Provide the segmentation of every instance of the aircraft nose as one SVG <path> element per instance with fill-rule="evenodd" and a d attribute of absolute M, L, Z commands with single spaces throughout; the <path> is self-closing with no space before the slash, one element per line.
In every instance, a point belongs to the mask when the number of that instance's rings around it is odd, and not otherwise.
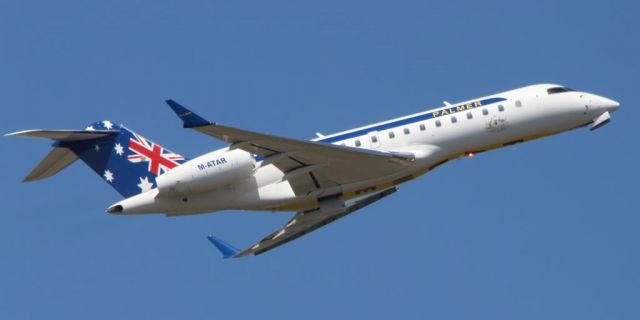
<path fill-rule="evenodd" d="M 598 107 L 603 110 L 606 111 L 612 112 L 617 110 L 620 106 L 619 102 L 616 101 L 605 97 L 602 97 L 598 96 L 597 103 Z"/>
<path fill-rule="evenodd" d="M 608 101 L 608 106 L 605 108 L 609 108 L 607 109 L 612 112 L 618 109 L 620 106 L 619 102 L 616 101 L 611 99 L 607 99 Z"/>

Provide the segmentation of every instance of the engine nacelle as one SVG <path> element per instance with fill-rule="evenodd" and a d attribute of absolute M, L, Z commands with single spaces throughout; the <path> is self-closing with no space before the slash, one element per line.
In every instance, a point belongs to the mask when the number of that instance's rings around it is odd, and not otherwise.
<path fill-rule="evenodd" d="M 233 150 L 223 149 L 217 151 L 211 152 L 191 160 L 159 176 L 156 181 L 160 195 L 181 195 L 191 193 L 195 193 L 212 190 L 221 187 L 225 186 L 249 177 L 253 174 L 255 167 L 255 161 L 251 154 L 242 150 Z"/>

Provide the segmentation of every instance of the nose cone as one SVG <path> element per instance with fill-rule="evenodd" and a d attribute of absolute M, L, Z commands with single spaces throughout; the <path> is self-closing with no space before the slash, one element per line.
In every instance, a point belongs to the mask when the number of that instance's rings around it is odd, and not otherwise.
<path fill-rule="evenodd" d="M 611 99 L 599 96 L 596 96 L 595 103 L 600 110 L 611 112 L 616 111 L 620 106 L 619 102 L 616 101 Z"/>
<path fill-rule="evenodd" d="M 604 108 L 606 108 L 611 112 L 616 111 L 620 106 L 619 102 L 616 101 L 611 99 L 605 99 L 608 100 L 608 105 Z"/>

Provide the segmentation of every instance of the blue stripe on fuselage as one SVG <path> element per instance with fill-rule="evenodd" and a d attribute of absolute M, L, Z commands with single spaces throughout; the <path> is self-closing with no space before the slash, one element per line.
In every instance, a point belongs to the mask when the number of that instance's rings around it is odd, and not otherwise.
<path fill-rule="evenodd" d="M 439 117 L 463 111 L 482 107 L 491 104 L 507 100 L 505 98 L 495 97 L 452 106 L 449 106 L 420 114 L 411 117 L 390 122 L 346 133 L 315 140 L 315 141 L 327 143 L 331 143 L 365 135 L 370 132 L 375 131 L 380 131 L 389 129 L 410 124 L 417 122 Z"/>

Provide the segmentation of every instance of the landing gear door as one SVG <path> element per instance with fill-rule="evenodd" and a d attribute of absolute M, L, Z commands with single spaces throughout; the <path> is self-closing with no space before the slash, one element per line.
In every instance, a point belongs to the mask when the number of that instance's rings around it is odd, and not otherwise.
<path fill-rule="evenodd" d="M 372 131 L 368 133 L 368 137 L 370 146 L 372 149 L 375 149 L 380 147 L 380 143 L 377 131 Z"/>

